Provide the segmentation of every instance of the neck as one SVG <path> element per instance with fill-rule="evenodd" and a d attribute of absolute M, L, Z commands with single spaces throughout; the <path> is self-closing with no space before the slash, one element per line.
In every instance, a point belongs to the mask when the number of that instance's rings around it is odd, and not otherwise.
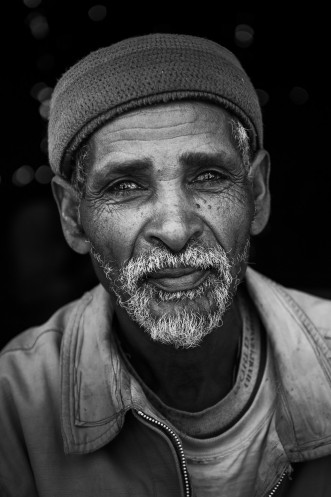
<path fill-rule="evenodd" d="M 232 388 L 237 361 L 242 325 L 237 303 L 235 300 L 224 316 L 223 324 L 207 335 L 199 346 L 192 349 L 177 349 L 172 346 L 159 343 L 151 340 L 148 334 L 132 321 L 123 309 L 117 308 L 116 312 L 117 324 L 117 332 L 123 348 L 136 372 L 146 385 L 167 405 L 180 410 L 191 412 L 197 412 L 215 404 L 225 397 Z"/>

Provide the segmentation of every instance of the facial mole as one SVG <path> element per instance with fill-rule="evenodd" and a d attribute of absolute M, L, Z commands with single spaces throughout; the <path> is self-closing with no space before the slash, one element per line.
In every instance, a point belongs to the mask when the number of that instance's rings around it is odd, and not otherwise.
<path fill-rule="evenodd" d="M 208 205 L 208 209 L 211 209 L 211 205 Z"/>
<path fill-rule="evenodd" d="M 197 203 L 196 206 L 199 210 L 200 207 L 200 204 Z"/>

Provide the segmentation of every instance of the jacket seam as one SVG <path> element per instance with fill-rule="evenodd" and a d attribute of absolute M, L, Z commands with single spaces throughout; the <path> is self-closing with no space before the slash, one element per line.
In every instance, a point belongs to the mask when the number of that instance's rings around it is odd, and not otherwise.
<path fill-rule="evenodd" d="M 106 426 L 106 429 L 101 434 L 94 438 L 91 438 L 86 442 L 87 441 L 81 442 L 73 440 L 72 441 L 71 443 L 75 446 L 79 446 L 77 447 L 84 446 L 88 446 L 93 444 L 93 442 L 95 442 L 102 438 L 110 432 L 113 426 L 108 423 Z M 91 449 L 94 450 L 96 449 Z"/>
<path fill-rule="evenodd" d="M 286 413 L 286 424 L 291 427 L 291 433 L 293 438 L 290 444 L 294 447 L 295 445 L 295 451 L 297 451 L 299 447 L 299 444 L 292 415 L 288 408 L 286 400 L 286 396 L 281 382 L 280 381 L 278 386 L 279 398 L 279 409 L 276 410 L 276 415 L 282 411 Z M 287 454 L 287 449 L 288 443 L 282 440 L 281 430 L 277 430 L 278 435 L 282 442 L 282 444 Z M 289 447 L 289 453 L 291 453 L 291 447 Z M 277 372 L 278 376 L 280 374 Z"/>
<path fill-rule="evenodd" d="M 307 329 L 315 335 L 316 335 L 316 331 L 324 329 L 329 330 L 329 328 L 322 326 L 316 326 L 298 303 L 288 292 L 285 288 L 275 282 L 271 280 L 272 284 L 275 288 L 283 297 L 286 301 L 289 306 L 296 315 L 296 317 L 300 323 L 304 324 L 306 329 Z M 322 338 L 318 332 L 318 337 L 324 339 Z"/>
<path fill-rule="evenodd" d="M 73 329 L 76 329 L 76 325 L 77 321 L 80 321 L 82 316 L 83 312 L 79 312 L 80 310 L 80 306 L 78 306 L 75 311 L 73 317 L 73 322 L 72 330 L 70 334 L 69 342 L 68 346 L 69 352 L 69 357 L 71 360 L 71 354 L 73 337 L 74 333 L 73 334 Z M 69 397 L 68 401 L 69 409 L 69 426 L 71 439 L 71 443 L 76 443 L 72 426 L 72 419 L 74 419 L 72 409 L 72 404 Z M 70 397 L 71 390 L 71 386 L 73 382 L 71 378 L 71 367 L 68 371 L 69 379 L 69 388 L 68 394 Z M 64 383 L 65 379 L 62 373 L 62 382 Z M 87 302 L 84 306 L 85 310 L 87 306 Z M 64 388 L 61 384 L 61 391 Z M 67 444 L 70 445 L 70 442 L 67 441 Z M 76 346 L 74 351 L 76 354 Z M 73 391 L 73 395 L 75 396 L 75 392 Z"/>
<path fill-rule="evenodd" d="M 31 346 L 27 347 L 20 347 L 10 348 L 7 350 L 5 350 L 0 353 L 0 357 L 12 352 L 29 351 L 33 349 L 40 338 L 44 335 L 48 333 L 58 333 L 62 335 L 63 335 L 63 329 L 58 328 L 50 328 L 52 329 L 45 330 L 38 335 Z"/>
<path fill-rule="evenodd" d="M 319 438 L 315 439 L 317 440 L 307 442 L 303 444 L 297 446 L 296 449 L 293 450 L 293 452 L 297 452 L 302 450 L 300 449 L 306 449 L 313 448 L 313 450 L 316 446 L 316 443 L 321 442 L 324 446 L 324 442 L 328 442 L 331 441 L 331 435 L 330 435 Z"/>
<path fill-rule="evenodd" d="M 96 421 L 87 421 L 81 420 L 78 416 L 74 418 L 83 426 L 96 427 L 109 422 L 109 423 L 113 421 L 123 417 L 126 413 L 126 412 L 132 408 L 130 405 L 128 408 L 122 409 L 117 413 L 109 417 L 103 418 Z"/>
<path fill-rule="evenodd" d="M 331 366 L 330 360 L 327 355 L 330 351 L 330 350 L 324 338 L 320 334 L 315 326 L 308 316 L 299 305 L 285 289 L 278 285 L 274 282 L 272 282 L 275 289 L 275 294 L 281 302 L 280 295 L 285 300 L 288 308 L 299 326 L 304 327 L 306 337 L 308 338 L 317 359 L 321 356 L 317 352 L 317 351 L 321 353 L 325 358 L 329 366 Z M 325 367 L 324 362 L 319 361 L 330 382 L 331 380 L 330 369 Z M 318 346 L 321 344 L 325 345 L 325 350 Z M 319 344 L 315 342 L 322 342 Z"/>
<path fill-rule="evenodd" d="M 327 367 L 323 360 L 321 360 L 321 355 L 324 356 L 328 366 L 330 366 L 330 362 L 327 354 L 330 349 L 325 342 L 325 339 L 320 334 L 309 317 L 290 294 L 282 287 L 273 281 L 271 279 L 271 282 L 275 289 L 276 296 L 282 296 L 293 316 L 296 319 L 297 323 L 304 327 L 306 335 L 310 343 L 313 352 L 328 380 L 329 387 L 331 383 L 330 367 Z M 291 419 L 292 431 L 295 442 L 295 446 L 289 447 L 289 453 L 295 454 L 302 453 L 303 450 L 316 446 L 316 443 L 322 443 L 331 440 L 330 436 L 317 438 L 312 441 L 302 444 L 298 442 L 294 423 L 290 414 L 286 406 L 286 396 L 282 395 L 284 399 L 283 405 L 286 407 L 286 411 L 288 415 L 288 420 Z M 323 350 L 319 341 L 321 341 L 327 350 Z"/>

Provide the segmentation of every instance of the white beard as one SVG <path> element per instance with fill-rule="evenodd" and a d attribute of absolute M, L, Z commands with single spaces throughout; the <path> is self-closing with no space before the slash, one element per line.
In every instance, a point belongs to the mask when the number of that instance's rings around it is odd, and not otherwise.
<path fill-rule="evenodd" d="M 130 260 L 118 272 L 91 247 L 91 253 L 103 270 L 110 283 L 110 290 L 116 294 L 119 305 L 124 308 L 130 317 L 149 334 L 152 339 L 164 344 L 170 344 L 178 348 L 190 348 L 198 346 L 206 335 L 222 323 L 223 316 L 230 305 L 238 284 L 237 275 L 243 262 L 247 260 L 249 249 L 249 241 L 247 241 L 241 253 L 234 259 L 230 259 L 224 250 L 220 247 L 215 248 L 200 244 L 192 244 L 183 253 L 173 254 L 161 248 L 154 248 L 150 251 Z M 190 267 L 200 270 L 210 270 L 210 274 L 198 287 L 191 290 L 172 292 L 161 290 L 146 280 L 147 275 L 160 269 Z M 233 277 L 231 271 L 239 267 Z"/>

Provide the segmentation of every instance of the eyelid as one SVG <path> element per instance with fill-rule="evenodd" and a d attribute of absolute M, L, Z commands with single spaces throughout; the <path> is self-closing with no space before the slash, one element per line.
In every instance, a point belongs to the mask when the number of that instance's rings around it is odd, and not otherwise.
<path fill-rule="evenodd" d="M 117 181 L 113 182 L 114 183 L 107 188 L 113 188 L 117 187 L 122 184 L 125 183 L 130 184 L 134 184 L 139 187 L 140 185 L 136 182 L 132 180 L 121 180 Z M 120 188 L 119 189 L 120 191 Z"/>
<path fill-rule="evenodd" d="M 221 171 L 209 170 L 204 170 L 206 171 L 202 171 L 197 174 L 194 179 L 193 182 L 198 180 L 199 176 L 209 175 L 207 174 L 214 176 L 214 178 L 210 178 L 210 180 L 217 179 L 224 179 L 228 177 L 226 173 Z M 209 179 L 205 180 L 208 181 L 208 180 Z"/>
<path fill-rule="evenodd" d="M 104 193 L 107 193 L 111 196 L 124 196 L 128 195 L 133 194 L 136 192 L 144 190 L 144 187 L 137 182 L 133 180 L 129 179 L 119 179 L 121 180 L 116 180 L 103 189 Z M 133 188 L 119 188 L 119 186 L 123 183 L 130 183 L 135 185 L 135 187 Z"/>
<path fill-rule="evenodd" d="M 136 179 L 138 178 L 133 178 L 126 176 L 122 177 L 116 177 L 108 180 L 106 186 L 105 184 L 105 189 L 110 189 L 119 185 L 122 183 L 133 183 L 137 185 L 137 186 L 141 186 L 139 180 Z"/>

